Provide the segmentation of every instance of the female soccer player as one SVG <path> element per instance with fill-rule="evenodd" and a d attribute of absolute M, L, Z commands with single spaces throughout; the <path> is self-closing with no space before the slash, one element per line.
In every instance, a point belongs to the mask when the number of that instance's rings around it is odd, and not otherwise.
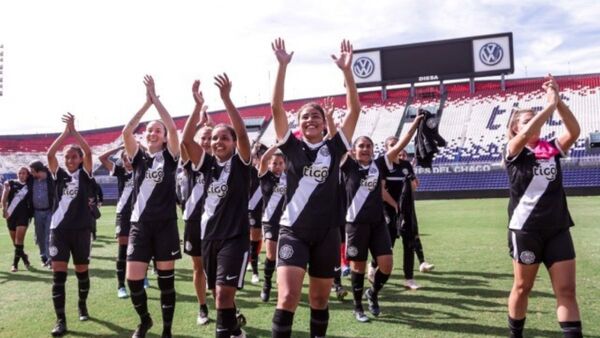
<path fill-rule="evenodd" d="M 3 217 L 7 220 L 7 224 L 12 242 L 15 249 L 11 272 L 17 272 L 19 260 L 22 259 L 25 266 L 28 270 L 30 264 L 28 256 L 24 251 L 24 240 L 31 217 L 32 212 L 31 199 L 31 187 L 33 183 L 30 177 L 30 173 L 27 167 L 21 167 L 18 172 L 17 180 L 10 180 L 5 182 L 1 202 L 3 209 Z"/>
<path fill-rule="evenodd" d="M 248 213 L 250 228 L 250 264 L 252 271 L 252 284 L 257 284 L 260 280 L 258 272 L 258 260 L 262 242 L 262 225 L 261 221 L 263 216 L 263 211 L 264 207 L 263 202 L 263 196 L 259 178 L 259 168 L 261 155 L 263 154 L 267 147 L 257 142 L 254 146 L 251 155 L 253 164 L 252 162 L 250 177 Z"/>
<path fill-rule="evenodd" d="M 197 108 L 188 119 L 184 132 L 183 141 L 194 169 L 205 178 L 206 192 L 203 213 L 201 217 L 201 230 L 203 261 L 208 287 L 214 294 L 217 312 L 216 337 L 245 337 L 237 322 L 236 317 L 235 295 L 237 290 L 242 288 L 249 252 L 248 189 L 250 182 L 250 159 L 251 151 L 249 139 L 242 119 L 231 99 L 230 94 L 232 85 L 227 74 L 215 76 L 215 84 L 218 88 L 233 127 L 225 124 L 220 124 L 214 127 L 211 140 L 212 155 L 207 153 L 193 141 L 194 128 L 200 117 Z M 196 92 L 195 97 L 201 96 L 201 92 Z"/>
<path fill-rule="evenodd" d="M 508 239 L 509 251 L 513 261 L 514 283 L 508 300 L 509 326 L 512 337 L 521 337 L 524 327 L 529 295 L 534 283 L 540 263 L 544 263 L 549 272 L 557 303 L 556 312 L 564 337 L 582 337 L 582 329 L 576 295 L 575 251 L 569 228 L 574 225 L 568 210 L 562 182 L 562 174 L 560 158 L 564 157 L 580 134 L 579 124 L 567 105 L 560 98 L 558 84 L 550 74 L 542 87 L 546 92 L 547 106 L 537 114 L 531 110 L 516 110 L 509 121 L 508 140 L 504 162 L 508 172 L 510 187 Z M 543 125 L 556 109 L 566 129 L 559 136 L 548 141 L 540 139 L 540 133 Z"/>
<path fill-rule="evenodd" d="M 270 293 L 272 286 L 272 276 L 275 269 L 276 262 L 277 244 L 279 236 L 280 224 L 281 217 L 286 200 L 287 184 L 285 156 L 281 153 L 277 152 L 278 148 L 275 144 L 267 150 L 261 157 L 258 172 L 263 199 L 264 206 L 265 206 L 262 219 L 262 224 L 266 249 L 266 256 L 264 266 L 264 281 L 260 297 L 263 302 L 268 302 L 270 298 Z"/>
<path fill-rule="evenodd" d="M 125 286 L 127 247 L 130 228 L 131 208 L 131 204 L 133 188 L 133 169 L 130 161 L 122 147 L 117 147 L 106 152 L 99 157 L 100 162 L 109 170 L 111 176 L 117 177 L 118 196 L 118 200 L 116 208 L 116 226 L 115 231 L 118 242 L 118 253 L 116 263 L 116 272 L 118 285 L 117 298 L 127 298 L 128 296 Z M 120 164 L 113 163 L 109 158 L 113 155 L 120 151 Z"/>
<path fill-rule="evenodd" d="M 279 65 L 272 102 L 272 111 L 275 129 L 280 149 L 287 158 L 287 204 L 280 222 L 282 226 L 280 232 L 278 247 L 278 298 L 277 307 L 273 317 L 272 337 L 291 337 L 294 312 L 298 305 L 307 264 L 309 268 L 309 301 L 311 309 L 310 337 L 325 336 L 329 319 L 328 300 L 333 278 L 340 268 L 340 237 L 337 211 L 327 207 L 333 202 L 335 206 L 339 197 L 339 166 L 342 157 L 350 147 L 347 140 L 351 139 L 359 116 L 360 104 L 351 68 L 352 60 L 352 45 L 346 40 L 342 41 L 340 56 L 331 56 L 344 75 L 349 111 L 339 131 L 330 139 L 324 139 L 325 115 L 322 107 L 315 103 L 308 103 L 298 110 L 298 122 L 302 136 L 302 140 L 293 137 L 289 129 L 287 117 L 283 105 L 285 76 L 287 67 L 294 53 L 287 53 L 284 41 L 279 38 L 271 44 Z"/>
<path fill-rule="evenodd" d="M 208 312 L 208 308 L 206 304 L 206 278 L 204 272 L 202 260 L 201 227 L 201 217 L 203 210 L 205 194 L 205 180 L 203 174 L 196 169 L 188 154 L 188 149 L 185 144 L 185 132 L 191 133 L 193 144 L 189 144 L 193 151 L 197 151 L 196 148 L 200 148 L 206 151 L 207 147 L 193 141 L 195 133 L 200 135 L 201 143 L 207 143 L 203 140 L 207 137 L 210 143 L 211 129 L 204 127 L 198 130 L 198 126 L 202 126 L 208 121 L 204 105 L 204 99 L 199 91 L 200 81 L 195 81 L 192 87 L 192 91 L 195 104 L 194 112 L 189 117 L 184 130 L 184 139 L 181 144 L 183 169 L 187 176 L 187 196 L 183 196 L 183 218 L 185 223 L 184 234 L 184 252 L 192 258 L 193 266 L 193 282 L 199 306 L 197 321 L 197 325 L 206 325 L 209 321 Z M 200 122 L 194 121 L 197 114 L 201 114 Z"/>
<path fill-rule="evenodd" d="M 78 307 L 80 321 L 86 321 L 89 317 L 86 302 L 90 287 L 88 268 L 91 246 L 92 215 L 89 206 L 89 199 L 94 191 L 92 176 L 92 155 L 90 147 L 80 134 L 76 131 L 74 123 L 75 118 L 72 114 L 68 113 L 61 118 L 66 125 L 65 129 L 49 148 L 47 155 L 49 170 L 55 182 L 55 200 L 51 222 L 50 243 L 49 251 L 52 262 L 53 277 L 52 296 L 57 319 L 56 326 L 51 332 L 53 336 L 63 336 L 67 330 L 65 311 L 65 287 L 69 257 L 72 255 L 78 283 L 79 298 Z M 65 169 L 59 166 L 56 156 L 57 150 L 69 136 L 75 137 L 79 145 L 68 145 L 63 149 Z"/>
<path fill-rule="evenodd" d="M 175 275 L 175 260 L 181 258 L 176 210 L 175 177 L 179 156 L 179 142 L 175 123 L 155 92 L 155 84 L 152 76 L 146 76 L 144 82 L 147 92 L 147 99 L 143 106 L 123 129 L 123 137 L 126 153 L 132 163 L 134 184 L 132 205 L 131 226 L 127 251 L 127 279 L 133 305 L 141 320 L 132 337 L 144 337 L 153 324 L 147 306 L 147 297 L 144 288 L 144 280 L 149 262 L 154 256 L 157 270 L 163 321 L 162 337 L 171 337 L 171 329 L 176 300 L 174 283 Z M 152 104 L 156 107 L 161 119 L 148 123 L 145 130 L 146 149 L 142 148 L 135 139 L 134 132 L 144 114 Z"/>

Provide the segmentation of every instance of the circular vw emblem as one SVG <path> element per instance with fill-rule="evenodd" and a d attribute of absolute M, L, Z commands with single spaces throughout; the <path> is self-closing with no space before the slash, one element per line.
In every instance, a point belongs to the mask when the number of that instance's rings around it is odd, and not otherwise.
<path fill-rule="evenodd" d="M 479 52 L 479 57 L 480 61 L 486 65 L 491 66 L 498 64 L 502 60 L 503 56 L 503 50 L 501 46 L 494 42 L 490 42 L 482 46 Z"/>
<path fill-rule="evenodd" d="M 49 252 L 50 256 L 54 257 L 58 254 L 58 250 L 56 246 L 52 246 L 49 248 Z"/>
<path fill-rule="evenodd" d="M 524 251 L 520 253 L 520 258 L 523 264 L 533 264 L 535 261 L 535 254 L 531 251 Z"/>
<path fill-rule="evenodd" d="M 288 244 L 284 244 L 279 250 L 279 257 L 282 259 L 286 260 L 292 257 L 294 251 L 292 246 Z"/>
<path fill-rule="evenodd" d="M 371 76 L 374 72 L 375 68 L 375 64 L 373 60 L 368 57 L 358 57 L 354 62 L 353 67 L 353 71 L 356 76 L 360 78 L 367 78 Z"/>
<path fill-rule="evenodd" d="M 348 257 L 354 257 L 358 254 L 358 250 L 357 247 L 353 246 L 349 246 L 347 249 L 347 253 Z"/>

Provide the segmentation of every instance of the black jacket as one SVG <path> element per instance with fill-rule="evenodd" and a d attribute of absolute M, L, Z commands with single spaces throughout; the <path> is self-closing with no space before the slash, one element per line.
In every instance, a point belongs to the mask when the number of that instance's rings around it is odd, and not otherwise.
<path fill-rule="evenodd" d="M 438 128 L 438 122 L 434 115 L 428 111 L 420 109 L 418 115 L 424 115 L 424 117 L 419 124 L 415 138 L 415 156 L 417 160 L 417 165 L 427 168 L 431 168 L 434 155 L 438 152 L 438 147 L 446 147 L 446 141 L 439 135 Z"/>
<path fill-rule="evenodd" d="M 400 232 L 407 233 L 415 235 L 418 233 L 418 226 L 415 209 L 414 198 L 414 193 L 412 187 L 412 183 L 416 177 L 410 173 L 405 179 L 403 184 L 402 191 L 400 195 L 398 203 L 399 207 L 399 212 L 397 220 L 397 226 Z"/>

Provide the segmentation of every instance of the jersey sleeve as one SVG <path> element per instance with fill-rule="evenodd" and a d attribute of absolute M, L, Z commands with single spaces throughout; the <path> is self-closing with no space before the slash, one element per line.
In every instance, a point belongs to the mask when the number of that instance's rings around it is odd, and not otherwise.
<path fill-rule="evenodd" d="M 358 166 L 357 162 L 352 158 L 348 156 L 340 167 L 340 170 L 345 174 L 347 174 L 353 170 L 356 170 Z"/>
<path fill-rule="evenodd" d="M 287 155 L 292 153 L 297 150 L 301 149 L 301 143 L 291 132 L 291 130 L 288 130 L 288 131 L 282 140 L 278 143 L 278 147 L 283 153 Z"/>
<path fill-rule="evenodd" d="M 175 156 L 173 156 L 167 146 L 163 151 L 163 155 L 165 159 L 176 165 L 178 164 L 179 159 L 179 155 Z"/>
<path fill-rule="evenodd" d="M 333 151 L 337 156 L 341 156 L 345 154 L 351 147 L 350 143 L 349 143 L 344 134 L 339 128 L 338 131 L 334 137 L 330 140 L 328 141 L 331 145 Z"/>
<path fill-rule="evenodd" d="M 378 157 L 375 161 L 376 165 L 377 165 L 380 172 L 380 179 L 386 179 L 390 171 L 393 167 L 393 164 L 388 162 L 386 155 L 385 154 L 382 156 Z M 388 166 L 391 165 L 392 165 L 392 166 Z"/>
<path fill-rule="evenodd" d="M 52 173 L 52 178 L 54 181 L 58 181 L 62 179 L 64 179 L 68 177 L 68 175 L 65 170 L 61 167 L 58 167 L 56 172 L 54 173 Z"/>
<path fill-rule="evenodd" d="M 557 157 L 562 158 L 568 157 L 567 152 L 561 148 L 560 144 L 558 142 L 557 138 L 554 138 L 549 141 L 549 144 L 557 150 L 558 150 L 559 155 L 558 153 Z"/>
<path fill-rule="evenodd" d="M 504 159 L 505 164 L 507 165 L 518 160 L 524 153 L 525 147 L 517 154 L 511 157 L 508 156 L 508 144 L 505 145 L 503 160 Z"/>
<path fill-rule="evenodd" d="M 119 177 L 125 176 L 124 175 L 124 168 L 113 163 L 113 169 L 114 170 L 110 171 L 110 176 Z"/>
<path fill-rule="evenodd" d="M 144 152 L 140 146 L 138 146 L 137 151 L 133 157 L 134 158 L 130 158 L 131 163 L 133 167 L 136 167 L 140 165 L 143 160 Z"/>

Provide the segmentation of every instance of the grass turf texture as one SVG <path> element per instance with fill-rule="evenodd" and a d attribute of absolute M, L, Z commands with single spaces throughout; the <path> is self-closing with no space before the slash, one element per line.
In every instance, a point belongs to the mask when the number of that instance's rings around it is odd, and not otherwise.
<path fill-rule="evenodd" d="M 415 279 L 423 288 L 417 291 L 405 291 L 403 287 L 401 242 L 397 244 L 394 253 L 395 265 L 392 277 L 380 294 L 381 315 L 369 323 L 358 323 L 351 314 L 352 308 L 351 293 L 342 304 L 331 295 L 328 337 L 427 337 L 506 336 L 507 297 L 512 284 L 511 259 L 507 256 L 506 199 L 418 201 L 417 206 L 422 240 L 427 260 L 437 266 L 431 274 L 415 273 Z M 87 337 L 129 337 L 139 321 L 129 299 L 120 300 L 116 296 L 115 258 L 117 247 L 114 237 L 114 207 L 103 207 L 98 226 L 99 235 L 93 246 L 91 269 L 91 290 L 88 302 L 91 320 L 83 323 L 77 319 L 77 283 L 73 270 L 68 271 L 66 311 L 70 336 Z M 33 243 L 33 224 L 27 234 L 25 247 L 33 264 L 33 271 L 25 271 L 22 265 L 18 273 L 9 273 L 13 250 L 6 228 L 0 232 L 0 337 L 48 337 L 55 320 L 51 298 L 51 272 L 39 267 L 37 248 Z M 569 206 L 576 225 L 572 231 L 578 258 L 577 276 L 578 298 L 586 337 L 600 337 L 600 291 L 598 287 L 600 252 L 600 197 L 570 197 Z M 177 262 L 176 275 L 177 300 L 173 331 L 176 337 L 214 337 L 215 309 L 209 296 L 211 324 L 201 327 L 196 326 L 197 304 L 192 284 L 192 265 L 188 256 Z M 547 272 L 541 267 L 530 301 L 525 334 L 530 337 L 561 337 L 554 310 L 555 304 Z M 249 337 L 270 337 L 275 294 L 269 304 L 262 303 L 259 298 L 260 286 L 251 285 L 248 272 L 245 289 L 238 293 L 237 303 L 249 322 L 245 329 Z M 162 325 L 156 276 L 150 274 L 149 309 L 155 322 L 149 337 L 159 337 Z M 294 337 L 308 337 L 309 315 L 305 286 L 302 301 L 295 315 Z M 343 278 L 344 285 L 349 288 L 350 278 Z"/>

